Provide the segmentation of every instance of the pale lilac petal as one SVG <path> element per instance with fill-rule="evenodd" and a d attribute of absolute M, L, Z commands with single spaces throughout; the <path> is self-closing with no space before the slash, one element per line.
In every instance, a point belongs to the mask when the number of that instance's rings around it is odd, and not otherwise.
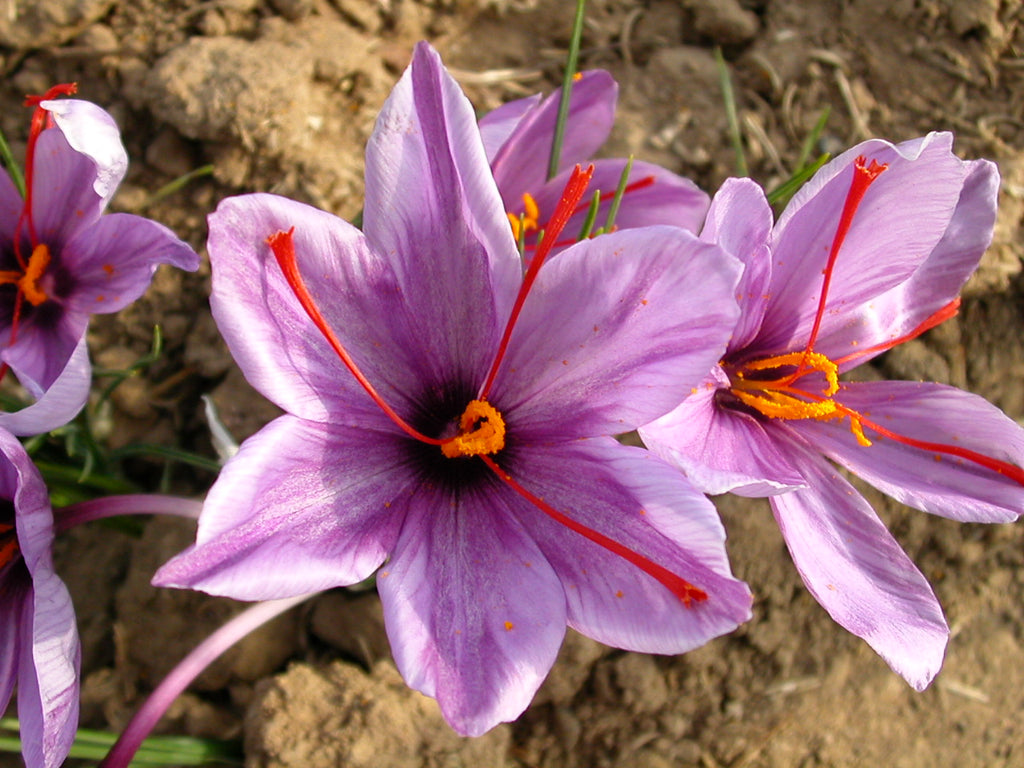
<path fill-rule="evenodd" d="M 377 583 L 384 609 L 387 631 L 397 666 L 410 687 L 436 698 L 447 721 L 459 734 L 474 736 L 521 715 L 553 664 L 565 632 L 566 612 L 563 589 L 532 537 L 512 516 L 518 497 L 493 477 L 483 476 L 477 489 L 461 489 L 451 497 L 442 487 L 424 488 L 410 509 L 403 531 L 389 563 L 379 572 Z"/>
<path fill-rule="evenodd" d="M 758 346 L 763 351 L 788 350 L 806 343 L 816 313 L 827 259 L 854 173 L 853 160 L 858 155 L 890 165 L 868 188 L 835 263 L 827 306 L 820 332 L 825 336 L 846 322 L 846 309 L 860 307 L 910 277 L 940 241 L 953 215 L 967 172 L 967 165 L 951 153 L 951 134 L 933 134 L 909 147 L 876 140 L 861 143 L 827 165 L 798 192 L 779 219 L 773 234 L 771 291 Z"/>
<path fill-rule="evenodd" d="M 195 271 L 199 265 L 199 256 L 167 228 L 157 222 L 134 215 L 115 213 L 103 216 L 92 226 L 79 232 L 62 250 L 61 265 L 71 275 L 72 287 L 66 298 L 66 310 L 88 314 L 117 312 L 146 292 L 158 264 L 169 264 L 180 269 Z"/>
<path fill-rule="evenodd" d="M 429 44 L 421 43 L 415 48 L 412 63 L 391 93 L 381 111 L 367 147 L 364 228 L 368 241 L 391 261 L 409 315 L 422 323 L 429 337 L 449 345 L 443 359 L 433 360 L 434 378 L 443 370 L 450 376 L 484 375 L 504 320 L 508 315 L 522 279 L 521 261 L 487 160 L 471 105 Z"/>
<path fill-rule="evenodd" d="M 652 164 L 638 161 L 633 163 L 627 185 L 638 185 L 624 194 L 614 224 L 616 230 L 661 224 L 679 227 L 695 233 L 699 230 L 708 209 L 709 197 L 691 181 Z M 624 158 L 594 161 L 594 173 L 587 191 L 573 216 L 568 221 L 559 240 L 559 248 L 576 241 L 582 232 L 592 196 L 599 191 L 604 199 L 600 206 L 592 231 L 596 231 L 606 223 L 614 195 L 627 162 Z M 534 193 L 539 212 L 539 228 L 543 229 L 557 208 L 572 171 L 568 170 L 541 187 Z M 523 213 L 523 203 L 513 201 L 509 210 L 515 214 Z M 531 236 L 528 247 L 532 247 L 535 238 Z"/>
<path fill-rule="evenodd" d="M 195 545 L 165 564 L 154 578 L 154 585 L 192 588 L 241 600 L 266 600 L 294 596 L 359 582 L 371 575 L 392 550 L 409 506 L 414 503 L 416 475 L 409 467 L 408 440 L 355 428 L 318 424 L 286 415 L 275 420 L 242 444 L 238 453 L 227 463 L 205 500 Z"/>
<path fill-rule="evenodd" d="M 40 106 L 51 114 L 57 126 L 66 138 L 72 149 L 88 157 L 95 165 L 94 191 L 101 199 L 103 208 L 110 201 L 127 170 L 128 160 L 127 153 L 121 141 L 119 130 L 113 118 L 104 110 L 91 102 L 75 99 L 55 99 L 41 102 Z"/>
<path fill-rule="evenodd" d="M 509 138 L 519 122 L 541 103 L 542 94 L 535 94 L 528 97 L 507 102 L 480 118 L 478 124 L 485 149 L 485 153 L 489 163 L 493 161 L 498 152 Z"/>
<path fill-rule="evenodd" d="M 819 335 L 815 349 L 836 359 L 856 354 L 840 367 L 842 371 L 852 368 L 881 353 L 884 349 L 857 355 L 858 351 L 889 343 L 912 332 L 922 323 L 957 297 L 962 286 L 977 267 L 982 255 L 991 242 L 997 209 L 999 175 L 997 167 L 989 161 L 980 160 L 967 163 L 967 177 L 951 220 L 941 240 L 921 266 L 905 281 L 860 307 L 849 307 L 845 314 L 846 322 L 826 335 Z"/>
<path fill-rule="evenodd" d="M 770 498 L 773 510 L 795 564 L 811 594 L 839 624 L 868 643 L 898 674 L 917 690 L 925 689 L 940 669 L 949 632 L 939 604 L 929 584 L 859 493 L 823 460 L 796 444 L 795 437 L 791 455 L 799 461 L 809 487 Z"/>
<path fill-rule="evenodd" d="M 41 391 L 36 402 L 18 411 L 0 413 L 0 427 L 14 434 L 23 436 L 43 434 L 66 424 L 74 418 L 86 403 L 91 385 L 91 370 L 86 339 L 84 333 L 80 337 L 64 367 L 46 389 Z M 22 383 L 27 385 L 29 381 L 24 372 L 13 366 L 12 370 Z"/>
<path fill-rule="evenodd" d="M 758 497 L 772 495 L 805 486 L 803 477 L 788 459 L 784 446 L 778 444 L 771 425 L 751 414 L 723 407 L 718 402 L 729 380 L 717 365 L 711 376 L 700 385 L 673 411 L 639 429 L 645 445 L 654 453 L 669 463 L 680 468 L 694 485 L 703 492 L 715 495 L 730 492 L 743 496 Z"/>
<path fill-rule="evenodd" d="M 18 540 L 23 561 L 32 581 L 31 604 L 22 616 L 18 684 L 18 711 L 23 735 L 23 752 L 28 768 L 55 768 L 63 763 L 77 727 L 80 649 L 74 612 L 68 591 L 53 569 L 51 549 L 54 535 L 53 516 L 45 484 L 25 450 L 13 435 L 0 431 L 0 449 L 6 460 L 2 469 L 6 486 L 14 479 L 16 487 L 13 499 Z"/>
<path fill-rule="evenodd" d="M 370 249 L 360 231 L 333 215 L 284 198 L 261 194 L 227 198 L 209 218 L 208 248 L 212 266 L 211 308 L 221 333 L 248 381 L 262 394 L 287 411 L 309 420 L 378 424 L 382 414 L 311 321 L 287 283 L 266 241 L 270 235 L 293 228 L 298 268 L 331 327 L 359 367 L 393 408 L 408 407 L 407 397 L 421 388 L 418 370 L 400 363 L 403 353 L 418 354 L 420 345 L 408 342 L 412 336 L 402 295 L 388 263 Z M 423 349 L 432 349 L 424 338 Z"/>
<path fill-rule="evenodd" d="M 733 297 L 740 265 L 716 246 L 702 243 L 691 233 L 672 227 L 651 227 L 608 234 L 577 244 L 545 264 L 528 296 L 494 387 L 492 401 L 512 422 L 517 433 L 539 441 L 554 436 L 588 436 L 626 432 L 673 409 L 720 359 L 739 312 Z"/>
<path fill-rule="evenodd" d="M 36 146 L 32 202 L 33 220 L 40 242 L 47 244 L 53 253 L 72 237 L 76 231 L 97 221 L 106 204 L 94 188 L 97 178 L 97 167 L 90 158 L 74 150 L 60 130 L 48 128 L 39 135 Z"/>
<path fill-rule="evenodd" d="M 515 480 L 560 512 L 658 564 L 707 594 L 707 599 L 686 604 L 666 586 L 627 560 L 562 525 L 525 500 L 517 513 L 565 587 L 570 627 L 607 645 L 634 651 L 671 654 L 683 653 L 731 630 L 750 617 L 751 596 L 745 585 L 731 576 L 724 546 L 725 532 L 712 504 L 677 471 L 642 449 L 620 445 L 610 437 L 551 444 L 517 453 L 503 466 Z"/>
<path fill-rule="evenodd" d="M 830 422 L 796 422 L 791 425 L 813 445 L 879 489 L 909 506 L 964 522 L 1010 522 L 1024 512 L 1024 484 L 963 458 L 907 446 L 882 436 L 865 425 L 865 434 L 873 443 L 867 447 L 859 445 L 849 429 L 849 420 Z M 1024 430 L 982 397 L 941 384 L 903 381 L 844 383 L 835 400 L 900 436 L 969 450 L 1018 467 L 1024 466 Z"/>
<path fill-rule="evenodd" d="M 520 210 L 523 193 L 537 194 L 546 182 L 552 142 L 561 98 L 561 89 L 549 95 L 521 121 L 491 161 L 493 172 L 507 210 Z M 562 172 L 588 160 L 607 140 L 613 126 L 618 87 L 609 73 L 600 69 L 582 73 L 580 79 L 573 83 L 570 101 L 570 109 L 557 171 Z"/>
<path fill-rule="evenodd" d="M 740 350 L 755 338 L 759 330 L 766 310 L 771 276 L 771 254 L 768 246 L 775 218 L 761 187 L 750 179 L 729 178 L 722 184 L 712 201 L 700 234 L 701 240 L 716 244 L 743 263 L 744 271 L 736 292 L 741 311 L 741 316 L 729 345 L 729 350 Z"/>

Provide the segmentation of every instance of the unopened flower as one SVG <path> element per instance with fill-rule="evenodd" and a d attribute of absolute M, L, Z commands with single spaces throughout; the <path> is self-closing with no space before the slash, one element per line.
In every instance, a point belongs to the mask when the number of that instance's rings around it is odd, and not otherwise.
<path fill-rule="evenodd" d="M 484 116 L 479 123 L 485 149 L 509 219 L 517 236 L 521 226 L 529 252 L 536 244 L 536 237 L 547 225 L 574 166 L 589 161 L 607 139 L 613 127 L 618 87 L 611 75 L 601 69 L 580 73 L 572 86 L 569 113 L 556 176 L 548 180 L 549 161 L 562 91 L 558 91 L 541 100 L 540 94 L 507 103 Z M 702 223 L 710 200 L 693 182 L 652 163 L 634 161 L 630 170 L 625 190 L 611 229 L 622 229 L 658 224 L 672 225 L 696 232 Z M 620 179 L 629 162 L 625 159 L 600 159 L 593 162 L 594 170 L 589 195 L 599 190 L 602 202 L 593 229 L 605 228 Z M 556 251 L 576 241 L 582 231 L 591 199 L 585 196 L 566 225 Z"/>
<path fill-rule="evenodd" d="M 649 448 L 683 468 L 696 485 L 709 492 L 771 497 L 772 507 L 792 556 L 808 588 L 838 623 L 864 639 L 917 690 L 926 687 L 940 668 L 949 631 L 934 592 L 861 495 L 824 458 L 834 460 L 895 499 L 916 508 L 961 521 L 1002 522 L 1014 520 L 1024 508 L 1024 431 L 983 398 L 940 384 L 904 381 L 839 381 L 840 375 L 956 314 L 959 291 L 991 240 L 998 186 L 998 172 L 990 161 L 963 162 L 952 154 L 950 134 L 935 134 L 895 146 L 879 140 L 864 142 L 825 166 L 794 198 L 773 228 L 771 211 L 759 187 L 741 179 L 726 183 L 713 201 L 702 236 L 741 258 L 747 266 L 738 290 L 742 315 L 728 350 L 706 381 L 674 412 L 639 430 Z"/>
<path fill-rule="evenodd" d="M 672 468 L 644 450 L 621 445 L 612 437 L 669 410 L 680 397 L 678 373 L 695 383 L 722 353 L 738 312 L 732 297 L 738 274 L 735 259 L 671 226 L 625 231 L 582 242 L 540 267 L 549 249 L 540 248 L 525 275 L 469 104 L 430 47 L 422 43 L 379 116 L 367 153 L 364 232 L 326 213 L 276 196 L 250 195 L 225 200 L 209 219 L 214 317 L 249 382 L 288 412 L 242 444 L 209 493 L 194 546 L 163 567 L 154 581 L 250 600 L 272 599 L 360 582 L 382 566 L 377 581 L 396 664 L 411 686 L 437 699 L 446 718 L 462 734 L 479 734 L 522 713 L 555 659 L 566 625 L 609 645 L 650 652 L 681 653 L 735 627 L 749 616 L 750 594 L 728 571 L 722 527 L 711 505 Z M 549 229 L 556 236 L 583 193 L 588 174 L 575 171 Z"/>
<path fill-rule="evenodd" d="M 0 373 L 11 369 L 37 402 L 20 412 L 0 414 L 0 425 L 18 434 L 42 433 L 68 422 L 84 404 L 90 383 L 88 358 L 84 337 L 90 314 L 116 312 L 135 300 L 146 290 L 158 263 L 167 263 L 190 271 L 198 268 L 198 255 L 164 226 L 142 217 L 118 213 L 101 216 L 124 175 L 128 161 L 115 123 L 108 113 L 88 101 L 55 98 L 74 92 L 74 86 L 62 85 L 26 102 L 35 109 L 27 145 L 24 200 L 6 172 L 0 172 Z"/>
<path fill-rule="evenodd" d="M 0 712 L 5 710 L 13 692 L 17 689 L 18 717 L 23 754 L 27 768 L 58 768 L 66 759 L 77 729 L 80 649 L 73 607 L 66 587 L 54 571 L 51 553 L 54 531 L 54 519 L 45 484 L 20 442 L 6 430 L 0 430 Z"/>

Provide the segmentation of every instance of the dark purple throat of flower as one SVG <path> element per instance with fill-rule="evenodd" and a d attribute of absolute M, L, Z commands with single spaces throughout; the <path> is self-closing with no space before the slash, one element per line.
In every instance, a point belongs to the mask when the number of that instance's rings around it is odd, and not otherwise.
<path fill-rule="evenodd" d="M 6 568 L 18 555 L 20 551 L 14 525 L 0 522 L 0 573 L 3 573 Z"/>
<path fill-rule="evenodd" d="M 44 94 L 28 96 L 24 102 L 25 106 L 34 108 L 27 145 L 25 164 L 25 194 L 23 206 L 13 238 L 12 251 L 16 263 L 14 269 L 0 270 L 0 285 L 15 285 L 15 292 L 8 345 L 15 344 L 26 301 L 31 307 L 38 307 L 50 298 L 42 282 L 51 261 L 51 251 L 48 245 L 40 241 L 33 218 L 34 173 L 37 141 L 43 130 L 53 125 L 52 116 L 40 106 L 42 102 L 64 95 L 73 95 L 78 90 L 75 83 L 55 85 Z M 8 366 L 4 363 L 0 368 L 0 379 L 7 373 Z M 26 256 L 26 241 L 31 250 Z"/>
<path fill-rule="evenodd" d="M 967 460 L 1024 485 L 1024 470 L 1017 466 L 962 447 L 919 440 L 896 433 L 880 425 L 863 414 L 836 401 L 833 396 L 840 391 L 839 368 L 849 362 L 888 350 L 920 335 L 957 314 L 961 300 L 957 298 L 933 314 L 907 334 L 883 343 L 859 349 L 853 353 L 834 360 L 813 350 L 826 309 L 828 294 L 837 258 L 859 207 L 870 185 L 887 169 L 887 165 L 857 157 L 854 164 L 854 173 L 823 273 L 823 281 L 816 314 L 805 349 L 734 364 L 723 360 L 723 367 L 730 380 L 729 396 L 766 418 L 790 420 L 811 419 L 825 421 L 849 418 L 849 428 L 861 446 L 870 447 L 873 443 L 864 430 L 869 430 L 879 436 L 917 449 Z"/>
<path fill-rule="evenodd" d="M 480 460 L 502 482 L 558 523 L 629 562 L 649 575 L 675 594 L 686 607 L 707 600 L 708 595 L 702 590 L 635 551 L 558 511 L 521 485 L 494 460 L 505 450 L 507 427 L 504 417 L 487 399 L 500 369 L 515 325 L 530 290 L 544 261 L 556 243 L 559 234 L 575 211 L 588 185 L 594 168 L 583 170 L 577 166 L 569 179 L 558 206 L 545 228 L 545 235 L 527 269 L 491 366 L 476 398 L 470 400 L 454 427 L 454 434 L 442 438 L 428 436 L 410 424 L 387 404 L 354 362 L 319 310 L 298 269 L 293 236 L 294 229 L 276 232 L 266 240 L 290 287 L 306 313 L 344 364 L 375 403 L 407 435 L 418 442 L 437 447 L 445 458 L 454 461 Z"/>

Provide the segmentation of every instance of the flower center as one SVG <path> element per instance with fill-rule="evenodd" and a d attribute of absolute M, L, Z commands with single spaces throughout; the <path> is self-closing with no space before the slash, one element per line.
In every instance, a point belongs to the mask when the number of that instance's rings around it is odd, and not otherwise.
<path fill-rule="evenodd" d="M 471 400 L 460 419 L 458 434 L 443 441 L 441 445 L 442 453 L 448 458 L 489 455 L 495 454 L 504 448 L 506 427 L 502 414 L 484 400 Z"/>
<path fill-rule="evenodd" d="M 851 430 L 861 445 L 870 447 L 871 443 L 864 435 L 859 414 L 835 402 L 832 397 L 839 389 L 837 364 L 824 355 L 816 352 L 792 352 L 748 362 L 728 371 L 731 385 L 730 392 L 740 401 L 768 418 L 828 420 L 849 417 Z"/>
<path fill-rule="evenodd" d="M 38 283 L 50 262 L 50 252 L 47 245 L 40 243 L 34 247 L 28 262 L 24 270 L 10 270 L 0 271 L 0 285 L 7 284 L 15 284 L 19 291 L 32 306 L 38 306 L 47 300 L 47 294 L 39 287 Z"/>

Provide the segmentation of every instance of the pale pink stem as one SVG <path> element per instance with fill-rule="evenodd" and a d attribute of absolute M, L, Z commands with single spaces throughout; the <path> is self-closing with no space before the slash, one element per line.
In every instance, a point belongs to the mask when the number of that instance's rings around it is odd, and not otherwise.
<path fill-rule="evenodd" d="M 257 603 L 236 616 L 210 635 L 190 652 L 160 683 L 133 717 L 105 758 L 98 768 L 126 768 L 143 742 L 172 703 L 204 669 L 234 644 L 265 623 L 314 595 L 307 594 L 301 596 Z"/>
<path fill-rule="evenodd" d="M 201 501 L 168 495 L 154 494 L 129 494 L 104 497 L 76 503 L 56 509 L 54 513 L 56 531 L 60 533 L 81 524 L 95 520 L 117 516 L 143 514 L 141 515 L 161 514 L 198 519 L 203 505 Z"/>

